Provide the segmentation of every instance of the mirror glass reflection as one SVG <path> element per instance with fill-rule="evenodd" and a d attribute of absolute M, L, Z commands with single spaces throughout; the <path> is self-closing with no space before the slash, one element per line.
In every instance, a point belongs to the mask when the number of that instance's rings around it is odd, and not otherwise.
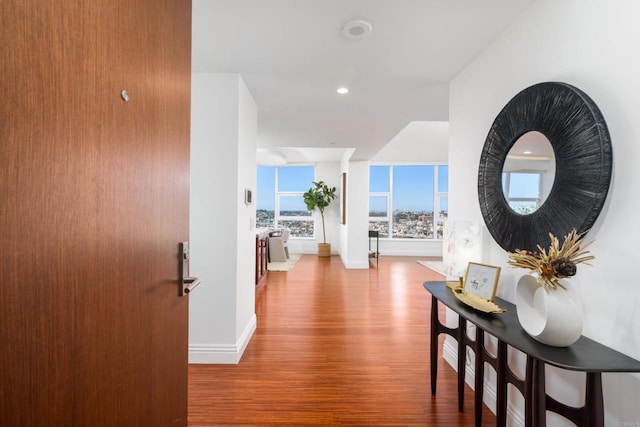
<path fill-rule="evenodd" d="M 527 215 L 533 213 L 544 203 L 552 188 L 555 176 L 555 158 L 552 146 L 546 136 L 537 131 L 531 131 L 522 135 L 511 148 L 504 162 L 502 173 L 502 187 L 505 198 L 513 211 L 522 215 Z"/>

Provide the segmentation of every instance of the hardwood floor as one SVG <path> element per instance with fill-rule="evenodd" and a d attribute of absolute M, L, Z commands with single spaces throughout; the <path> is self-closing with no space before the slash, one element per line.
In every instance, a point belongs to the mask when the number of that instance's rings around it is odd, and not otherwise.
<path fill-rule="evenodd" d="M 430 297 L 421 284 L 427 280 L 438 280 L 443 277 L 420 265 L 412 257 L 380 257 L 378 266 L 367 270 L 346 270 L 338 257 L 319 258 L 314 255 L 304 255 L 290 272 L 269 272 L 256 288 L 257 330 L 238 365 L 189 365 L 189 426 L 194 427 L 237 425 L 248 426 L 282 425 L 301 426 L 473 426 L 473 393 L 467 388 L 464 413 L 457 412 L 456 372 L 439 357 L 437 395 L 431 396 L 429 376 L 429 331 Z M 485 425 L 495 425 L 495 416 L 485 407 L 483 418 Z"/>

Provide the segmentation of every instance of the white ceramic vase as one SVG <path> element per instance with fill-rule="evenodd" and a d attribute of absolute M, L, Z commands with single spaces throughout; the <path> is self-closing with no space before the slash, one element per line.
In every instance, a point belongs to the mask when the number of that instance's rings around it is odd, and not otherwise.
<path fill-rule="evenodd" d="M 525 331 L 532 337 L 540 342 L 551 346 L 562 347 L 569 346 L 580 338 L 583 325 L 583 313 L 582 306 L 579 296 L 568 279 L 560 283 L 565 288 L 548 289 L 539 284 L 535 276 L 527 274 L 519 279 L 516 290 L 516 306 L 518 320 Z"/>

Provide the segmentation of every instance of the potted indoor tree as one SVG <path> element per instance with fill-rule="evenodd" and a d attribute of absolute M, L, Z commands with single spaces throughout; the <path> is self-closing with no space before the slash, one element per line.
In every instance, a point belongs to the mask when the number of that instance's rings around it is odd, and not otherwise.
<path fill-rule="evenodd" d="M 324 215 L 324 210 L 336 197 L 336 187 L 329 187 L 324 181 L 314 182 L 314 186 L 303 194 L 304 202 L 309 211 L 319 210 L 322 219 L 323 239 L 323 243 L 318 243 L 318 256 L 326 257 L 331 255 L 331 244 L 326 242 L 325 220 Z"/>

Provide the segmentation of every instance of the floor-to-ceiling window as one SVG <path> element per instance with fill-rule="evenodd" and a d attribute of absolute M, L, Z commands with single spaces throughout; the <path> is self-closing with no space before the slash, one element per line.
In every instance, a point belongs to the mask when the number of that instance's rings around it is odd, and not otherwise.
<path fill-rule="evenodd" d="M 394 239 L 442 239 L 444 222 L 448 216 L 448 165 L 371 165 L 370 170 L 369 203 L 369 229 L 379 231 L 380 237 Z"/>
<path fill-rule="evenodd" d="M 314 219 L 312 212 L 308 211 L 304 203 L 303 195 L 312 185 L 314 178 L 314 166 L 259 166 L 257 170 L 257 188 L 256 201 L 257 215 L 256 224 L 258 228 L 277 228 L 286 227 L 290 229 L 291 237 L 314 237 Z"/>

